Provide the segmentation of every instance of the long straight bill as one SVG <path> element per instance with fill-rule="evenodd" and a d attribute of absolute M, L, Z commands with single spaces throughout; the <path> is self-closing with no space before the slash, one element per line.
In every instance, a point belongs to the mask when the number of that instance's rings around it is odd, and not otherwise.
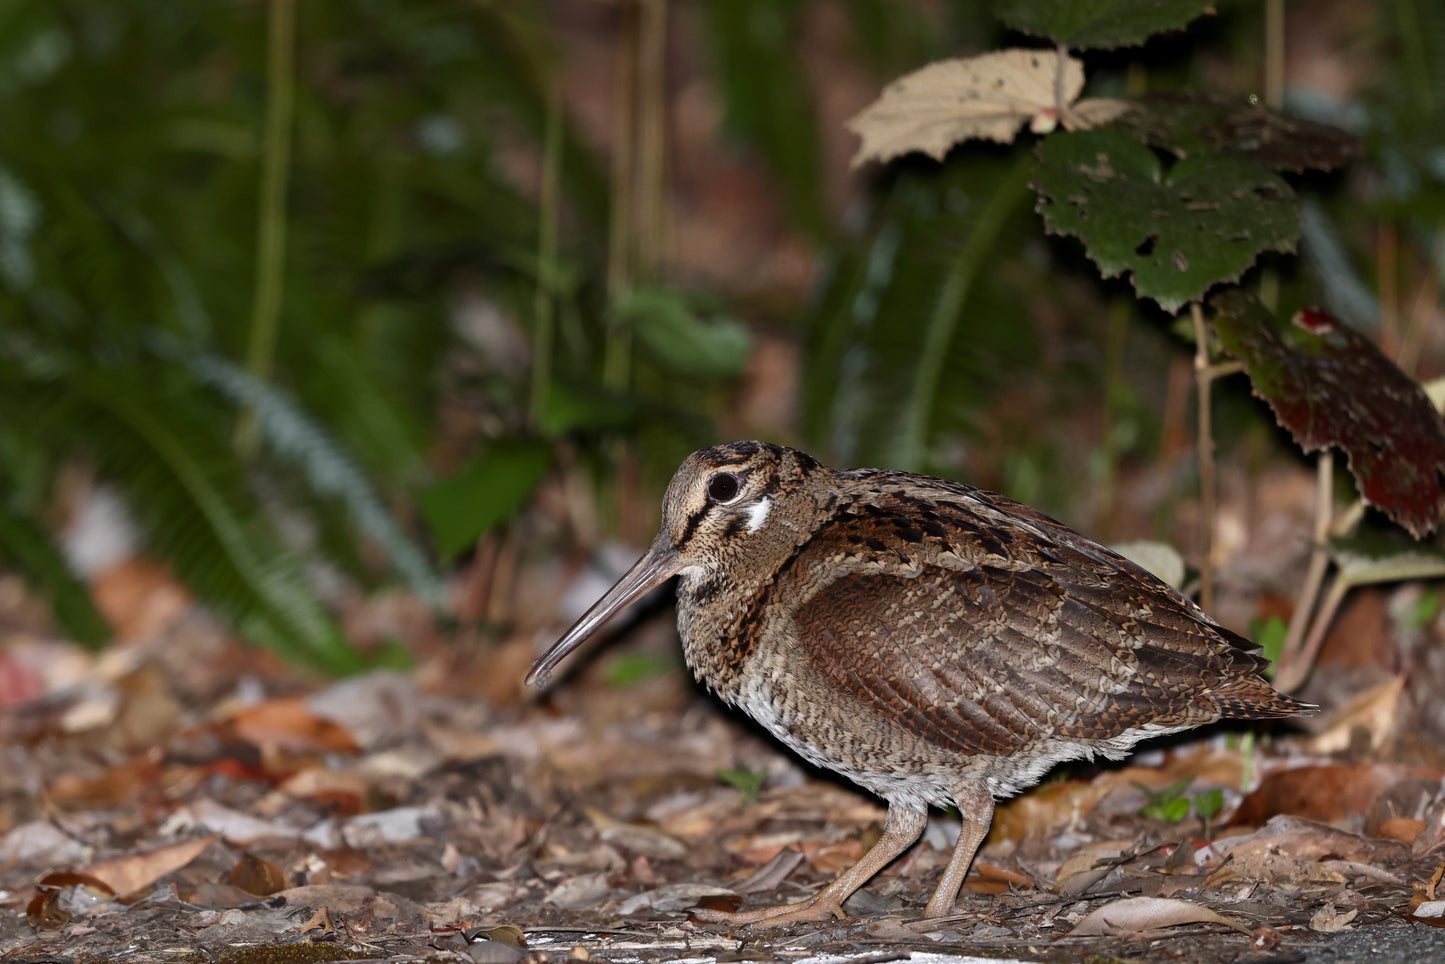
<path fill-rule="evenodd" d="M 660 535 L 650 548 L 626 574 L 613 586 L 541 657 L 534 663 L 526 678 L 527 685 L 547 686 L 554 667 L 559 663 L 614 615 L 675 575 L 684 566 L 677 555 Z"/>

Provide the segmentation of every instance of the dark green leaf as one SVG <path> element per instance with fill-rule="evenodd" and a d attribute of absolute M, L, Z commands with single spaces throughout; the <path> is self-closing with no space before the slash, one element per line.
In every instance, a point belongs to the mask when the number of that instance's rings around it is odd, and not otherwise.
<path fill-rule="evenodd" d="M 1223 805 L 1223 795 L 1221 789 L 1215 789 L 1194 795 L 1194 808 L 1197 815 L 1206 822 L 1212 820 L 1214 816 L 1218 814 Z"/>
<path fill-rule="evenodd" d="M 1159 158 L 1147 147 L 1119 131 L 1095 130 L 1052 135 L 1040 147 L 1035 186 L 1039 193 L 1038 208 L 1050 232 L 1077 236 L 1105 278 L 1129 273 L 1140 296 L 1153 299 L 1170 312 L 1202 296 L 1213 284 L 1237 280 L 1263 250 L 1293 251 L 1299 231 L 1298 202 L 1288 185 L 1278 176 L 1242 158 L 1218 154 L 1194 155 L 1165 170 Z"/>
<path fill-rule="evenodd" d="M 1334 169 L 1346 163 L 1361 150 L 1357 138 L 1338 128 L 1292 117 L 1243 97 L 1231 98 L 1189 93 L 1154 93 L 1132 103 L 1131 107 L 1108 125 L 1131 134 L 1145 143 L 1183 157 L 1209 153 L 1222 153 L 1245 157 L 1270 170 Z"/>
<path fill-rule="evenodd" d="M 1250 635 L 1253 641 L 1261 647 L 1263 656 L 1268 659 L 1270 664 L 1264 671 L 1265 678 L 1273 678 L 1277 662 L 1281 656 L 1288 631 L 1288 624 L 1280 616 L 1270 616 L 1267 620 L 1253 620 L 1250 629 Z"/>
<path fill-rule="evenodd" d="M 594 432 L 625 427 L 636 421 L 638 410 L 637 401 L 631 397 L 611 392 L 598 385 L 573 379 L 565 380 L 554 377 L 548 386 L 538 418 L 538 429 L 549 438 L 556 438 L 573 431 Z"/>
<path fill-rule="evenodd" d="M 417 493 L 418 506 L 441 556 L 450 559 L 474 545 L 481 536 L 510 520 L 527 502 L 551 465 L 552 453 L 550 444 L 537 441 L 494 441 L 456 474 Z"/>
<path fill-rule="evenodd" d="M 747 328 L 732 318 L 720 318 L 705 322 L 693 309 L 685 295 L 664 289 L 639 288 L 626 295 L 614 308 L 622 323 L 633 329 L 642 345 L 666 365 L 681 374 L 721 377 L 741 374 L 747 362 L 751 341 Z"/>
<path fill-rule="evenodd" d="M 1108 49 L 1139 45 L 1155 34 L 1182 29 L 1197 17 L 1214 13 L 1214 3 L 1209 0 L 996 0 L 994 7 L 996 15 L 1011 28 L 1036 36 L 1044 37 L 1074 49 Z"/>
<path fill-rule="evenodd" d="M 673 672 L 678 666 L 677 660 L 672 656 L 667 654 L 644 652 L 633 652 L 616 655 L 607 663 L 606 678 L 610 685 L 621 688 L 629 687 Z"/>

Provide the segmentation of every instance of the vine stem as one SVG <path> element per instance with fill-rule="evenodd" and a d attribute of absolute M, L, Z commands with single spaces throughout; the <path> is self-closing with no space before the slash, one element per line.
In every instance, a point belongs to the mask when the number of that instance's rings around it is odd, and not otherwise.
<path fill-rule="evenodd" d="M 257 267 L 253 307 L 245 365 L 247 372 L 259 380 L 268 381 L 274 362 L 284 284 L 287 209 L 286 200 L 291 154 L 291 134 L 295 89 L 295 0 L 270 0 L 268 24 L 267 102 L 258 211 Z M 246 460 L 254 456 L 260 442 L 256 411 L 249 407 L 242 410 L 232 443 Z"/>

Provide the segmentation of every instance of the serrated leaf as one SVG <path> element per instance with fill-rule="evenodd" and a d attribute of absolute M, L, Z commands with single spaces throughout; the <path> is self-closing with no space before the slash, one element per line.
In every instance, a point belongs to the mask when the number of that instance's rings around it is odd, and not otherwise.
<path fill-rule="evenodd" d="M 1111 49 L 1142 44 L 1152 35 L 1182 29 L 1202 15 L 1214 13 L 1214 4 L 1209 0 L 997 0 L 994 6 L 995 15 L 1011 28 L 1036 36 L 1045 37 L 1072 49 Z"/>
<path fill-rule="evenodd" d="M 551 465 L 551 447 L 547 443 L 532 441 L 495 441 L 456 474 L 419 492 L 416 497 L 419 510 L 426 521 L 439 554 L 445 558 L 454 557 L 474 544 L 478 538 L 507 521 L 527 502 Z"/>
<path fill-rule="evenodd" d="M 1292 324 L 1286 324 L 1245 291 L 1229 290 L 1212 298 L 1213 324 L 1225 349 L 1245 363 L 1255 393 L 1269 404 L 1278 421 L 1307 453 L 1333 446 L 1343 449 L 1364 501 L 1382 511 L 1417 538 L 1439 526 L 1445 510 L 1445 425 L 1422 388 L 1391 362 L 1366 338 L 1318 309 L 1297 313 Z"/>
<path fill-rule="evenodd" d="M 1345 164 L 1362 149 L 1356 137 L 1339 128 L 1292 117 L 1242 97 L 1233 99 L 1193 93 L 1155 93 L 1132 102 L 1111 123 L 1111 127 L 1127 132 L 1145 143 L 1183 157 L 1206 153 L 1223 153 L 1245 157 L 1270 170 L 1303 171 L 1307 169 L 1329 170 Z"/>
<path fill-rule="evenodd" d="M 1262 250 L 1293 251 L 1299 231 L 1298 201 L 1281 178 L 1242 158 L 1218 154 L 1190 156 L 1166 170 L 1155 152 L 1127 135 L 1113 130 L 1095 130 L 1053 135 L 1041 144 L 1034 186 L 1039 192 L 1038 209 L 1051 233 L 1077 236 L 1105 278 L 1129 273 L 1140 296 L 1151 298 L 1170 312 L 1201 296 L 1214 284 L 1238 279 Z"/>
<path fill-rule="evenodd" d="M 935 62 L 893 81 L 872 104 L 849 120 L 845 126 L 863 141 L 851 161 L 855 167 L 873 158 L 882 161 L 916 150 L 941 161 L 954 144 L 973 138 L 1010 143 L 1024 124 L 1049 111 L 1058 112 L 1075 100 L 1084 85 L 1083 63 L 1066 56 L 1060 77 L 1060 59 L 1055 51 L 1019 48 L 991 52 L 983 55 Z"/>

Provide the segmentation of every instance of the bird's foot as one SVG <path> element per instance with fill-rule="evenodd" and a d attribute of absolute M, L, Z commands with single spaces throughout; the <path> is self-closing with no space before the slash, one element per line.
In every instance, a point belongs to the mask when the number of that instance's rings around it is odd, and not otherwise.
<path fill-rule="evenodd" d="M 826 921 L 832 918 L 847 919 L 848 915 L 844 912 L 839 901 L 825 890 L 805 901 L 747 911 L 731 912 L 700 908 L 691 910 L 692 916 L 701 921 L 751 927 L 772 927 L 804 922 Z"/>

